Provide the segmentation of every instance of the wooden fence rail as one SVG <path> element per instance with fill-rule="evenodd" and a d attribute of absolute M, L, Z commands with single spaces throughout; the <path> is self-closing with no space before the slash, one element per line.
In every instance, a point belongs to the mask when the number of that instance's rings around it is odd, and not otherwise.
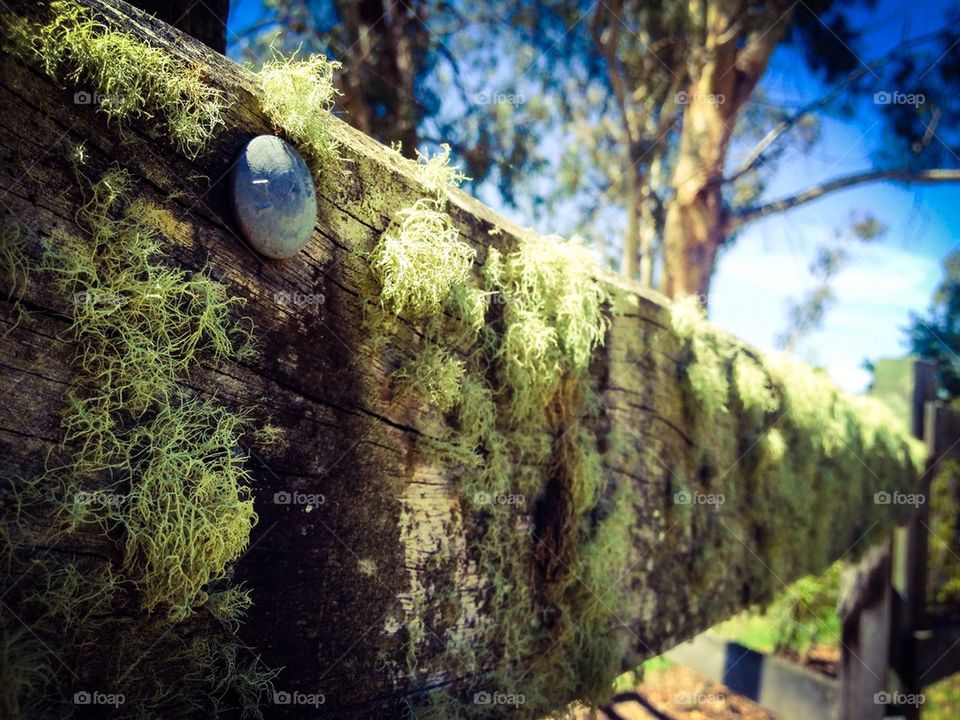
<path fill-rule="evenodd" d="M 273 427 L 271 444 L 246 435 L 235 451 L 245 462 L 258 520 L 242 558 L 226 567 L 228 577 L 250 589 L 252 604 L 238 632 L 243 656 L 282 670 L 261 702 L 267 717 L 391 717 L 442 701 L 448 715 L 502 711 L 481 705 L 526 690 L 525 707 L 508 708 L 519 716 L 557 707 L 587 692 L 578 678 L 561 677 L 566 667 L 615 673 L 590 654 L 610 647 L 628 668 L 755 603 L 765 602 L 788 582 L 865 546 L 892 524 L 896 509 L 872 502 L 876 491 L 909 491 L 917 477 L 906 433 L 891 428 L 807 369 L 764 361 L 743 344 L 690 320 L 682 326 L 664 299 L 601 270 L 592 273 L 604 292 L 605 337 L 579 390 L 583 416 L 553 422 L 549 404 L 535 431 L 552 445 L 546 466 L 516 464 L 514 477 L 539 478 L 512 514 L 493 510 L 462 490 L 465 463 L 434 450 L 453 421 L 436 404 L 400 389 L 396 373 L 431 350 L 422 322 L 402 317 L 382 343 L 372 343 L 371 314 L 382 313 L 369 256 L 394 219 L 429 193 L 416 166 L 332 117 L 328 124 L 343 164 L 317 173 L 318 216 L 310 243 L 290 261 L 267 262 L 247 247 L 233 223 L 225 180 L 242 146 L 254 135 L 280 133 L 297 140 L 264 111 L 263 88 L 254 74 L 119 0 L 78 0 L 53 6 L 17 0 L 5 17 L 46 24 L 57 8 L 88 8 L 104 23 L 93 34 L 113 32 L 163 53 L 186 75 L 223 93 L 222 123 L 196 158 L 178 152 L 158 114 L 108 122 L 94 104 L 75 104 L 75 92 L 123 92 L 98 86 L 93 73 L 49 75 L 42 64 L 16 49 L 7 24 L 0 85 L 0 206 L 8 279 L 0 312 L 0 470 L 5 479 L 4 512 L 20 521 L 6 535 L 13 568 L 3 581 L 4 633 L 31 643 L 37 609 L 36 580 L 21 571 L 55 558 L 89 578 L 107 565 L 121 577 L 110 614 L 131 622 L 74 644 L 65 630 L 54 660 L 56 716 L 82 715 L 83 693 L 116 691 L 116 676 L 153 679 L 165 689 L 150 700 L 157 714 L 210 717 L 173 691 L 197 680 L 165 645 L 171 636 L 196 639 L 221 627 L 200 604 L 171 621 L 159 608 L 143 609 L 143 583 L 129 580 L 141 556 L 124 557 L 124 527 L 90 527 L 50 540 L 42 513 L 24 523 L 24 485 L 69 456 L 62 422 L 79 372 L 76 303 L 43 267 L 70 236 L 93 243 L 84 208 L 96 183 L 122 167 L 160 232 L 161 265 L 197 279 L 202 271 L 246 304 L 233 314 L 250 319 L 258 352 L 230 361 L 206 353 L 179 382 L 179 390 Z M 550 243 L 489 210 L 458 189 L 444 190 L 441 207 L 475 256 L 470 282 L 476 282 L 494 247 L 507 262 L 525 248 L 546 248 Z M 576 491 L 557 453 L 574 433 L 593 450 L 596 491 L 578 517 L 552 516 Z M 518 561 L 522 582 L 509 586 L 491 582 L 493 543 L 531 529 Z M 127 652 L 159 622 L 166 659 Z M 615 515 L 622 539 L 604 551 L 597 538 Z M 492 302 L 485 320 L 500 343 L 505 322 Z M 595 637 L 582 637 L 582 619 L 607 613 Z M 515 626 L 512 602 L 523 604 L 530 628 Z M 519 655 L 511 653 L 516 635 L 528 639 Z M 16 282 L 18 268 L 30 270 L 28 285 Z M 551 587 L 564 587 L 564 598 L 549 598 Z"/>

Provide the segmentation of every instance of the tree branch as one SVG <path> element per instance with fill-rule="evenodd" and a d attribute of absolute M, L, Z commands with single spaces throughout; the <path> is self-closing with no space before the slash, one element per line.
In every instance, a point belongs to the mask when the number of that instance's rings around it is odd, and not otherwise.
<path fill-rule="evenodd" d="M 732 231 L 745 224 L 773 214 L 789 210 L 817 199 L 829 193 L 863 184 L 887 180 L 913 184 L 931 184 L 945 182 L 960 182 L 960 169 L 933 169 L 921 171 L 914 171 L 895 169 L 885 169 L 857 173 L 837 178 L 797 194 L 763 204 L 736 209 L 731 212 L 727 232 Z"/>
<path fill-rule="evenodd" d="M 900 44 L 890 52 L 866 64 L 862 64 L 858 69 L 852 72 L 829 92 L 805 106 L 773 127 L 755 146 L 732 176 L 725 178 L 725 182 L 730 183 L 734 182 L 751 170 L 760 162 L 769 147 L 804 118 L 812 113 L 829 105 L 844 91 L 868 73 L 892 60 L 907 47 L 927 42 L 943 36 L 947 32 L 947 28 L 941 28 L 936 31 L 919 36 Z"/>

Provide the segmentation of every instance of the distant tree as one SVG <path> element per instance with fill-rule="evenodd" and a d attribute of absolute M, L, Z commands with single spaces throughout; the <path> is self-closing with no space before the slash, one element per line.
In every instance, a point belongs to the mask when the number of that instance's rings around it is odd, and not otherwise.
<path fill-rule="evenodd" d="M 324 52 L 343 62 L 340 109 L 348 122 L 385 142 L 400 140 L 409 155 L 421 143 L 449 142 L 471 178 L 538 217 L 581 217 L 573 229 L 611 254 L 619 251 L 621 272 L 674 295 L 694 293 L 707 297 L 718 254 L 748 223 L 810 203 L 830 193 L 871 182 L 932 183 L 960 181 L 960 130 L 942 119 L 960 114 L 960 95 L 953 90 L 960 75 L 960 24 L 950 21 L 940 30 L 908 40 L 882 56 L 872 55 L 856 22 L 876 1 L 699 0 L 683 3 L 660 0 L 497 0 L 477 4 L 445 0 L 268 0 L 261 15 L 231 40 L 233 53 L 262 59 L 266 45 Z M 788 151 L 809 149 L 819 138 L 820 121 L 829 114 L 852 115 L 865 108 L 878 112 L 886 137 L 868 169 L 845 173 L 786 197 L 770 198 L 767 185 Z M 793 108 L 776 107 L 764 93 L 760 83 L 776 48 L 785 48 L 829 90 Z"/>
<path fill-rule="evenodd" d="M 874 241 L 886 232 L 886 227 L 870 214 L 852 220 L 848 229 L 835 231 L 832 239 L 818 248 L 814 260 L 810 263 L 809 270 L 815 281 L 814 287 L 802 298 L 791 302 L 788 313 L 788 325 L 785 331 L 775 339 L 777 347 L 788 352 L 793 352 L 800 341 L 807 337 L 821 326 L 826 312 L 835 300 L 832 283 L 838 273 L 847 265 L 851 258 L 851 250 L 854 245 Z"/>
<path fill-rule="evenodd" d="M 955 82 L 960 73 L 960 50 L 955 23 L 905 43 L 880 58 L 868 55 L 852 19 L 855 10 L 872 7 L 872 3 L 701 0 L 689 3 L 642 0 L 613 0 L 596 4 L 584 0 L 506 1 L 530 42 L 543 51 L 556 47 L 541 73 L 575 75 L 580 91 L 562 104 L 577 142 L 567 145 L 569 175 L 580 188 L 592 179 L 602 200 L 626 208 L 627 221 L 622 246 L 621 271 L 653 284 L 659 260 L 661 287 L 668 295 L 694 293 L 707 296 L 718 252 L 747 223 L 800 206 L 842 189 L 877 181 L 928 183 L 960 180 L 956 151 L 960 148 L 957 131 L 941 121 L 960 108 Z M 807 147 L 816 141 L 819 121 L 826 113 L 851 113 L 876 101 L 888 139 L 869 170 L 841 175 L 785 198 L 767 199 L 766 184 L 788 148 Z M 787 47 L 830 91 L 794 109 L 772 107 L 758 85 L 776 48 Z M 591 92 L 597 100 L 583 107 Z"/>
<path fill-rule="evenodd" d="M 925 314 L 912 313 L 908 330 L 909 343 L 912 353 L 935 363 L 937 370 L 940 390 L 946 400 L 954 401 L 960 397 L 960 320 L 960 252 L 953 252 L 943 260 L 944 276 L 935 291 L 931 306 Z"/>

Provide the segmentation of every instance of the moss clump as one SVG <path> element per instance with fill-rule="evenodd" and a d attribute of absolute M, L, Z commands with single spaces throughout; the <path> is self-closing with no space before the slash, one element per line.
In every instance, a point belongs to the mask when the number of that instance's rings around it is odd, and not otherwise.
<path fill-rule="evenodd" d="M 120 121 L 132 118 L 157 118 L 179 151 L 190 157 L 196 156 L 212 138 L 220 125 L 224 99 L 223 93 L 205 82 L 199 69 L 184 66 L 165 52 L 152 47 L 98 19 L 91 10 L 72 0 L 55 0 L 50 6 L 50 21 L 38 24 L 17 18 L 8 21 L 8 35 L 15 49 L 22 57 L 37 62 L 47 74 L 59 81 L 71 84 L 87 83 L 90 87 L 80 87 L 80 91 L 98 94 L 97 108 L 111 119 Z"/>
<path fill-rule="evenodd" d="M 446 307 L 456 314 L 475 332 L 482 326 L 486 305 L 485 295 L 466 283 L 476 254 L 475 250 L 459 239 L 459 233 L 446 210 L 446 189 L 456 185 L 463 177 L 456 167 L 449 167 L 449 147 L 445 145 L 442 151 L 432 156 L 417 153 L 418 161 L 411 165 L 414 175 L 432 195 L 396 213 L 370 254 L 369 261 L 372 272 L 380 287 L 380 299 L 387 312 L 397 316 L 403 315 L 419 320 L 434 316 Z M 404 163 L 413 162 L 402 157 Z"/>
<path fill-rule="evenodd" d="M 206 271 L 191 274 L 161 262 L 161 210 L 133 197 L 134 183 L 128 172 L 112 168 L 88 189 L 88 200 L 76 215 L 81 234 L 55 230 L 45 242 L 40 268 L 68 309 L 77 354 L 63 418 L 64 442 L 43 476 L 14 480 L 12 516 L 5 514 L 0 529 L 13 546 L 6 558 L 24 580 L 10 597 L 32 632 L 55 657 L 80 662 L 88 648 L 97 648 L 97 667 L 108 687 L 123 693 L 136 712 L 164 716 L 191 704 L 210 717 L 239 702 L 245 717 L 258 715 L 254 702 L 272 676 L 254 660 L 240 664 L 235 630 L 250 601 L 246 592 L 226 582 L 227 567 L 244 552 L 255 518 L 241 441 L 249 424 L 244 414 L 229 410 L 184 388 L 181 382 L 203 357 L 223 364 L 252 354 L 251 331 L 233 318 L 241 303 Z M 117 544 L 117 552 L 102 551 L 111 560 L 76 562 L 29 555 L 35 544 L 76 543 L 78 532 L 88 539 L 99 531 L 106 545 Z M 202 639 L 191 638 L 197 627 L 179 623 L 203 614 L 220 620 L 222 632 L 206 629 Z M 27 703 L 51 702 L 34 695 L 56 692 L 56 685 L 44 686 L 15 681 Z M 162 685 L 173 676 L 181 681 L 177 689 Z"/>
<path fill-rule="evenodd" d="M 477 544 L 470 551 L 489 587 L 483 617 L 496 619 L 479 627 L 469 649 L 450 642 L 436 665 L 455 676 L 481 668 L 491 669 L 465 694 L 494 688 L 524 695 L 525 703 L 515 711 L 518 717 L 540 717 L 576 697 L 601 699 L 617 671 L 621 647 L 610 635 L 622 597 L 616 588 L 633 512 L 626 490 L 609 487 L 600 466 L 598 438 L 590 428 L 596 416 L 589 365 L 606 332 L 605 293 L 593 275 L 593 262 L 583 247 L 558 239 L 529 238 L 505 255 L 491 247 L 477 276 L 470 274 L 474 251 L 458 240 L 446 210 L 446 189 L 460 180 L 445 151 L 432 157 L 421 156 L 413 174 L 431 195 L 397 216 L 371 253 L 371 272 L 380 290 L 376 311 L 414 321 L 424 337 L 424 351 L 402 365 L 394 380 L 412 386 L 445 388 L 442 392 L 420 394 L 444 416 L 446 425 L 420 449 L 458 467 L 460 501 L 469 508 Z M 483 705 L 458 703 L 442 692 L 432 694 L 414 710 L 415 717 L 482 717 L 490 713 Z M 420 645 L 426 608 L 418 608 L 407 617 L 409 672 L 422 672 Z M 402 220 L 421 212 L 438 223 L 415 242 L 402 237 Z M 379 335 L 395 331 L 398 326 L 381 317 L 371 323 Z M 376 348 L 388 346 L 382 337 L 370 340 Z M 497 497 L 515 498 L 517 502 L 495 502 Z"/>
<path fill-rule="evenodd" d="M 449 350 L 431 343 L 424 349 L 415 362 L 408 363 L 394 373 L 394 380 L 401 391 L 418 396 L 441 412 L 448 412 L 459 402 L 462 396 L 461 386 L 464 378 L 464 363 L 453 357 Z"/>
<path fill-rule="evenodd" d="M 412 206 L 398 212 L 372 252 L 369 265 L 381 287 L 380 300 L 390 312 L 396 315 L 407 314 L 414 318 L 425 318 L 440 311 L 454 286 L 464 282 L 470 270 L 476 252 L 458 239 L 458 232 L 445 212 L 437 209 L 435 201 L 422 198 Z"/>
<path fill-rule="evenodd" d="M 733 370 L 734 388 L 746 410 L 763 414 L 775 412 L 780 407 L 780 402 L 773 390 L 768 376 L 759 363 L 745 353 L 738 353 L 734 359 Z"/>
<path fill-rule="evenodd" d="M 249 542 L 250 530 L 256 519 L 244 464 L 246 457 L 235 452 L 242 419 L 206 401 L 191 401 L 175 407 L 159 407 L 152 421 L 132 432 L 129 438 L 130 447 L 136 450 L 121 461 L 138 470 L 120 519 L 127 533 L 124 567 L 129 575 L 136 577 L 145 610 L 166 606 L 172 619 L 188 616 L 193 606 L 206 601 L 205 589 L 212 581 L 221 579 L 228 564 L 237 559 Z"/>
<path fill-rule="evenodd" d="M 447 189 L 459 187 L 462 181 L 470 179 L 459 171 L 459 167 L 450 164 L 450 146 L 445 143 L 440 146 L 440 151 L 432 155 L 421 153 L 419 149 L 415 151 L 417 159 L 412 168 L 417 179 L 434 197 L 439 202 L 443 202 Z M 399 154 L 399 145 L 395 149 Z"/>
<path fill-rule="evenodd" d="M 759 560 L 749 583 L 757 601 L 764 602 L 780 589 L 768 570 L 774 568 L 778 577 L 789 578 L 822 571 L 834 556 L 850 548 L 835 546 L 835 524 L 840 517 L 862 537 L 859 550 L 888 528 L 893 520 L 888 508 L 874 501 L 874 492 L 910 491 L 922 466 L 923 444 L 913 440 L 883 404 L 873 399 L 849 397 L 838 391 L 825 374 L 782 355 L 765 356 L 752 353 L 708 327 L 694 299 L 678 302 L 672 310 L 673 330 L 683 346 L 686 381 L 686 413 L 694 430 L 694 476 L 701 478 L 696 491 L 725 493 L 724 522 L 742 537 L 757 538 Z M 684 523 L 696 522 L 698 513 L 684 517 Z"/>
<path fill-rule="evenodd" d="M 596 347 L 602 342 L 606 328 L 606 321 L 601 311 L 607 296 L 591 273 L 594 262 L 586 249 L 574 243 L 558 239 L 536 238 L 526 241 L 507 257 L 502 270 L 498 268 L 499 257 L 495 255 L 494 266 L 486 273 L 494 278 L 500 275 L 502 285 L 499 290 L 504 301 L 504 320 L 506 327 L 499 352 L 504 365 L 505 380 L 511 391 L 512 412 L 519 419 L 525 419 L 543 410 L 545 399 L 555 392 L 564 373 L 578 375 L 585 371 Z"/>
<path fill-rule="evenodd" d="M 675 303 L 671 310 L 671 320 L 674 331 L 679 338 L 687 343 L 690 357 L 686 365 L 686 378 L 690 388 L 700 404 L 697 415 L 709 418 L 720 412 L 726 412 L 726 405 L 730 389 L 721 348 L 721 344 L 706 326 L 703 308 L 696 296 L 690 296 Z"/>
<path fill-rule="evenodd" d="M 338 92 L 333 83 L 334 75 L 340 64 L 321 55 L 312 55 L 303 60 L 294 56 L 286 58 L 278 54 L 258 71 L 257 77 L 262 89 L 262 107 L 276 125 L 282 128 L 307 156 L 315 170 L 328 161 L 336 160 L 338 144 L 331 130 L 331 114 Z"/>
<path fill-rule="evenodd" d="M 74 476 L 87 477 L 109 472 L 126 482 L 127 501 L 109 508 L 109 521 L 122 526 L 126 533 L 125 570 L 138 584 L 146 611 L 163 604 L 175 618 L 186 616 L 192 603 L 203 599 L 202 587 L 222 575 L 227 564 L 240 556 L 255 520 L 242 457 L 235 453 L 244 419 L 182 392 L 177 383 L 204 347 L 214 359 L 235 359 L 250 354 L 249 334 L 229 321 L 237 301 L 227 298 L 224 287 L 202 272 L 189 278 L 185 272 L 157 264 L 160 236 L 147 206 L 128 198 L 133 183 L 127 172 L 109 171 L 94 187 L 92 197 L 77 215 L 88 237 L 55 232 L 47 244 L 44 265 L 71 304 L 74 336 L 80 349 L 78 378 L 68 397 L 69 409 L 64 421 L 67 442 L 79 446 L 73 462 Z"/>

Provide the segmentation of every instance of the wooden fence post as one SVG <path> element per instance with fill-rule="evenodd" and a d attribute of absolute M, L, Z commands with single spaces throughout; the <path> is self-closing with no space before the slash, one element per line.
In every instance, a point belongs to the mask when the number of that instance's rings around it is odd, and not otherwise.
<path fill-rule="evenodd" d="M 859 564 L 847 572 L 839 608 L 842 621 L 841 694 L 841 720 L 874 720 L 887 714 L 891 698 L 885 691 L 891 685 L 902 693 L 918 692 L 913 630 L 923 625 L 925 608 L 926 520 L 927 505 L 924 501 L 906 524 L 896 527 L 891 542 L 869 552 Z M 873 394 L 887 401 L 902 417 L 916 437 L 923 438 L 929 433 L 927 408 L 936 397 L 935 365 L 926 361 L 904 359 L 878 361 Z M 917 491 L 927 498 L 929 487 L 929 471 Z M 919 717 L 915 708 L 905 708 L 905 719 L 914 720 Z M 895 669 L 897 679 L 891 684 L 887 677 L 887 667 Z"/>

